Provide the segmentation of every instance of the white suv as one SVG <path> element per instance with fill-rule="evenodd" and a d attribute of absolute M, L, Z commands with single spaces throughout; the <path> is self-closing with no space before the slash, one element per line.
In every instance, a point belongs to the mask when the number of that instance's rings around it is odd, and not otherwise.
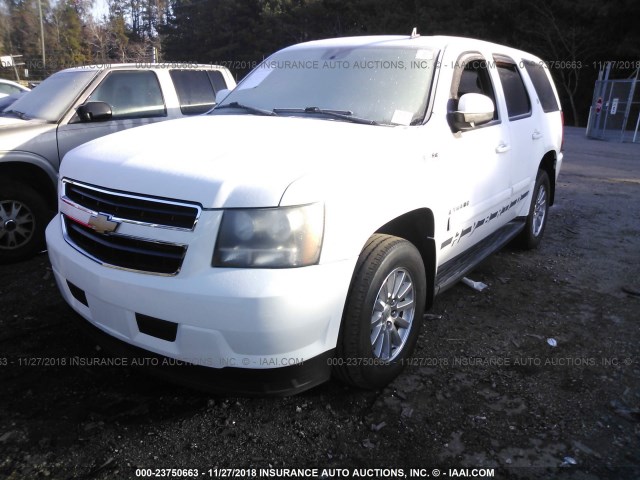
<path fill-rule="evenodd" d="M 397 376 L 414 349 L 424 313 L 436 294 L 455 283 L 485 257 L 516 237 L 526 248 L 536 247 L 542 236 L 562 160 L 562 116 L 555 87 L 541 59 L 507 47 L 469 39 L 412 35 L 331 39 L 295 45 L 275 53 L 251 73 L 209 115 L 141 127 L 86 144 L 67 154 L 60 170 L 60 212 L 47 229 L 49 252 L 57 282 L 67 302 L 87 320 L 82 322 L 115 348 L 145 357 L 152 366 L 180 362 L 196 365 L 179 371 L 181 379 L 208 383 L 209 389 L 281 393 L 299 392 L 327 380 L 332 372 L 351 385 L 377 389 Z"/>

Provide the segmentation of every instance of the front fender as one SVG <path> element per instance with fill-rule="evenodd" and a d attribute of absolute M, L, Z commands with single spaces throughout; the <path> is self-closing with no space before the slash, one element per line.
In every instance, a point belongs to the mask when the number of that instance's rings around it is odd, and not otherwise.
<path fill-rule="evenodd" d="M 26 169 L 37 169 L 45 174 L 50 180 L 53 186 L 56 186 L 58 177 L 56 169 L 57 165 L 53 166 L 46 158 L 31 152 L 11 150 L 13 151 L 0 151 L 0 178 L 4 178 L 12 173 L 12 171 L 23 171 Z"/>

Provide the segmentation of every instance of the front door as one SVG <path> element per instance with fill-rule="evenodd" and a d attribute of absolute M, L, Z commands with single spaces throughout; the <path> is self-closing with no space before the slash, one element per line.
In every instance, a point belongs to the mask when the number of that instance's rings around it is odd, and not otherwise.
<path fill-rule="evenodd" d="M 111 105 L 113 114 L 111 120 L 88 122 L 82 121 L 76 113 L 67 124 L 58 127 L 58 146 L 60 160 L 70 150 L 83 143 L 122 130 L 166 119 L 167 111 L 157 76 L 154 72 L 141 70 L 114 71 L 107 75 L 93 93 L 88 97 L 87 101 L 102 101 Z"/>
<path fill-rule="evenodd" d="M 462 95 L 469 93 L 476 93 L 488 96 L 494 102 L 495 110 L 493 121 L 453 134 L 449 143 L 451 176 L 451 190 L 448 194 L 448 212 L 443 239 L 440 244 L 439 264 L 443 263 L 464 251 L 498 229 L 507 222 L 506 217 L 502 215 L 511 195 L 511 184 L 509 165 L 511 156 L 509 132 L 502 121 L 504 114 L 496 100 L 494 84 L 484 57 L 478 54 L 467 54 L 456 62 L 457 68 L 454 74 L 450 101 L 452 109 L 457 109 L 457 102 Z"/>

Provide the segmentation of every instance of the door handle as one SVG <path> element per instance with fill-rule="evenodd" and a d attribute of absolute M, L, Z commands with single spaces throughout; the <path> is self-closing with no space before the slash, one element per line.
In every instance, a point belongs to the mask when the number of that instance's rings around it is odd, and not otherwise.
<path fill-rule="evenodd" d="M 504 153 L 508 152 L 511 148 L 510 145 L 504 144 L 506 143 L 502 143 L 496 147 L 496 153 Z"/>
<path fill-rule="evenodd" d="M 535 130 L 532 135 L 532 139 L 535 140 L 539 139 L 543 137 L 543 134 L 541 133 L 537 130 Z"/>

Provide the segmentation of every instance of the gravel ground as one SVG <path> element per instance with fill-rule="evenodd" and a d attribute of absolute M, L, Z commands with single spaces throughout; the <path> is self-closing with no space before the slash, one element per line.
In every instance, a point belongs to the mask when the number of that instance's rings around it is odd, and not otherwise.
<path fill-rule="evenodd" d="M 493 469 L 496 478 L 640 479 L 640 202 L 640 145 L 607 143 L 583 139 L 582 130 L 567 129 L 565 162 L 543 243 L 537 251 L 523 252 L 508 247 L 481 265 L 470 277 L 490 286 L 480 293 L 460 284 L 440 296 L 425 322 L 414 361 L 397 380 L 381 391 L 366 392 L 347 388 L 334 381 L 297 396 L 284 398 L 216 397 L 163 382 L 132 368 L 96 365 L 107 357 L 78 327 L 73 313 L 59 297 L 45 253 L 27 262 L 0 267 L 0 478 L 19 479 L 50 478 L 107 479 L 136 477 L 136 468 L 199 469 L 200 477 L 222 478 L 224 471 L 207 471 L 214 468 L 233 468 L 266 469 L 317 468 L 319 478 L 323 469 L 348 469 L 325 472 L 325 478 L 354 478 L 359 472 L 369 478 L 435 478 L 438 472 L 445 478 L 485 473 L 471 469 Z M 74 357 L 87 360 L 94 365 L 68 365 Z M 252 471 L 239 473 L 235 478 L 251 478 Z"/>

